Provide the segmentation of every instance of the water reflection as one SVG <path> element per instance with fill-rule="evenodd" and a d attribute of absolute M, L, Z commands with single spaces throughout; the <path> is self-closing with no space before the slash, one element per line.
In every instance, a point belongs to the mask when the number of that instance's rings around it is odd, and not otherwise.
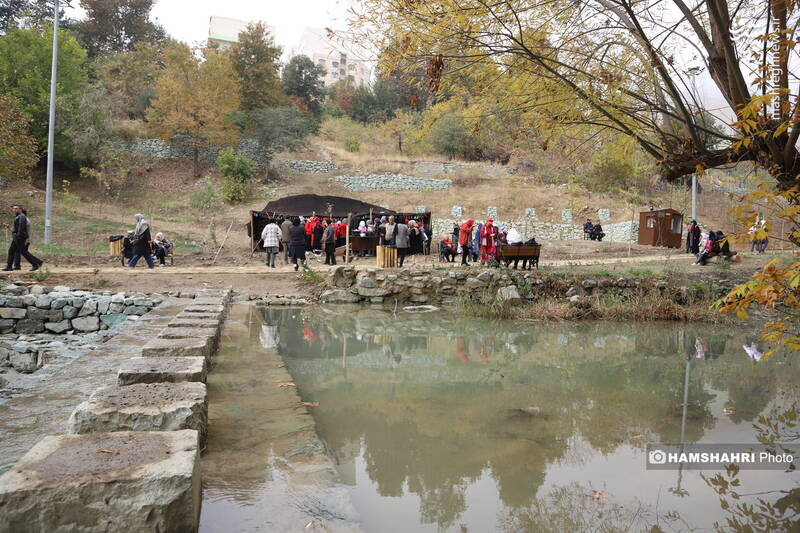
<path fill-rule="evenodd" d="M 798 400 L 795 359 L 776 358 L 756 364 L 741 347 L 751 344 L 743 333 L 698 326 L 591 323 L 560 325 L 525 324 L 466 319 L 442 314 L 391 314 L 381 310 L 316 308 L 312 310 L 264 310 L 274 343 L 281 352 L 305 400 L 321 402 L 314 412 L 320 435 L 335 456 L 342 479 L 353 487 L 353 496 L 367 531 L 413 531 L 430 529 L 536 531 L 581 531 L 596 509 L 610 522 L 650 524 L 667 519 L 675 531 L 710 526 L 726 517 L 717 497 L 696 471 L 645 472 L 643 449 L 648 442 L 756 442 L 752 425 L 766 410 Z M 750 493 L 795 486 L 795 475 L 749 470 L 744 480 Z M 539 408 L 536 414 L 520 410 L 529 407 Z M 592 488 L 604 496 L 595 499 Z"/>

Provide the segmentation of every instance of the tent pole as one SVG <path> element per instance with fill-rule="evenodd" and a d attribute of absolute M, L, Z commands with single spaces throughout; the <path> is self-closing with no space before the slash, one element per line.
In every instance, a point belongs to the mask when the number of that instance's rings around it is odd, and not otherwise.
<path fill-rule="evenodd" d="M 350 262 L 350 253 L 351 255 L 350 246 L 350 236 L 351 232 L 350 227 L 352 213 L 348 213 L 347 218 L 346 226 L 347 230 L 346 235 L 345 263 L 347 266 Z"/>

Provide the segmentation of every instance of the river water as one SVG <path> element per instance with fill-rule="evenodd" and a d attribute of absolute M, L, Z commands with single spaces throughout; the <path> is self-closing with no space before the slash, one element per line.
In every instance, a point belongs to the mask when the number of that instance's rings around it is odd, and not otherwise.
<path fill-rule="evenodd" d="M 297 530 L 356 525 L 367 532 L 468 531 L 711 531 L 716 524 L 741 532 L 746 524 L 761 523 L 761 531 L 799 531 L 800 489 L 797 472 L 754 470 L 731 473 L 680 469 L 661 471 L 645 470 L 646 443 L 756 443 L 758 438 L 797 439 L 796 418 L 800 383 L 796 358 L 775 357 L 758 362 L 760 347 L 745 328 L 730 330 L 707 325 L 615 323 L 526 323 L 463 318 L 445 313 L 416 314 L 361 308 L 268 309 L 242 305 L 232 314 L 209 382 L 210 424 L 209 448 L 203 459 L 205 488 L 201 531 Z M 334 460 L 337 476 L 313 475 L 301 480 L 285 474 L 287 428 L 277 426 L 294 423 L 284 414 L 275 421 L 276 384 L 267 379 L 273 355 L 280 353 L 303 401 L 320 403 L 310 408 L 318 434 Z M 723 478 L 739 499 L 719 488 Z"/>

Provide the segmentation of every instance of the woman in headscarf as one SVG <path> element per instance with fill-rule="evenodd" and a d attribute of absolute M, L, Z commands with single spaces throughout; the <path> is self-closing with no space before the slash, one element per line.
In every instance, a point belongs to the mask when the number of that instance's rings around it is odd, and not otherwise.
<path fill-rule="evenodd" d="M 141 257 L 144 257 L 149 269 L 155 267 L 152 255 L 151 234 L 149 224 L 141 213 L 133 216 L 137 222 L 131 242 L 133 247 L 133 255 L 130 260 L 128 266 L 133 269 Z"/>
<path fill-rule="evenodd" d="M 322 224 L 324 229 L 321 238 L 322 245 L 326 254 L 325 263 L 327 265 L 336 265 L 335 253 L 336 249 L 336 229 L 334 224 L 330 223 L 326 220 L 323 220 Z"/>
<path fill-rule="evenodd" d="M 326 217 L 322 219 L 317 221 L 317 222 L 313 229 L 313 238 L 312 247 L 314 251 L 322 252 L 324 246 L 322 240 L 323 233 L 328 224 Z M 323 222 L 326 224 L 323 226 Z"/>
<path fill-rule="evenodd" d="M 470 253 L 470 244 L 474 220 L 470 219 L 461 225 L 459 232 L 459 236 L 458 243 L 461 248 L 462 254 L 462 265 L 467 265 L 467 258 Z"/>
<path fill-rule="evenodd" d="M 481 239 L 480 243 L 481 257 L 481 263 L 485 266 L 487 259 L 488 259 L 494 256 L 496 248 L 496 242 L 498 231 L 497 227 L 494 226 L 493 219 L 488 219 L 481 229 Z"/>
<path fill-rule="evenodd" d="M 296 217 L 292 219 L 292 225 L 289 229 L 289 255 L 294 265 L 294 270 L 298 271 L 298 260 L 300 260 L 305 268 L 306 240 L 306 234 L 304 226 L 300 224 L 300 219 Z"/>
<path fill-rule="evenodd" d="M 357 232 L 359 237 L 364 238 L 368 235 L 367 234 L 368 228 L 365 220 L 361 220 L 359 223 Z M 359 250 L 356 254 L 360 257 L 364 257 L 366 254 L 366 250 Z"/>
<path fill-rule="evenodd" d="M 274 219 L 270 219 L 264 228 L 261 235 L 262 242 L 266 253 L 266 267 L 276 268 L 275 261 L 276 256 L 278 255 L 281 236 L 281 229 Z"/>
<path fill-rule="evenodd" d="M 167 239 L 162 232 L 158 232 L 152 244 L 153 252 L 158 260 L 159 260 L 160 266 L 166 266 L 165 259 L 169 252 L 172 247 L 172 243 Z"/>

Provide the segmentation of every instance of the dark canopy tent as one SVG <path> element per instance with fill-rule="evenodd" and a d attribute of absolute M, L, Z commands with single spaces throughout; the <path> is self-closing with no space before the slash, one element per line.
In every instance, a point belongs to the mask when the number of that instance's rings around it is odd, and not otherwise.
<path fill-rule="evenodd" d="M 251 220 L 248 226 L 248 235 L 250 236 L 253 250 L 261 250 L 260 238 L 261 233 L 268 219 L 280 216 L 300 216 L 309 217 L 313 215 L 337 218 L 345 218 L 350 214 L 359 214 L 372 212 L 379 215 L 390 214 L 395 212 L 380 206 L 350 198 L 334 196 L 322 196 L 314 194 L 303 194 L 281 198 L 270 202 L 260 211 L 250 211 Z"/>
<path fill-rule="evenodd" d="M 261 212 L 271 215 L 298 216 L 310 216 L 314 214 L 321 216 L 332 216 L 336 218 L 344 218 L 350 213 L 354 214 L 372 211 L 376 213 L 390 213 L 394 212 L 381 206 L 349 198 L 334 196 L 323 196 L 312 194 L 305 194 L 301 195 L 291 196 L 269 202 Z"/>

